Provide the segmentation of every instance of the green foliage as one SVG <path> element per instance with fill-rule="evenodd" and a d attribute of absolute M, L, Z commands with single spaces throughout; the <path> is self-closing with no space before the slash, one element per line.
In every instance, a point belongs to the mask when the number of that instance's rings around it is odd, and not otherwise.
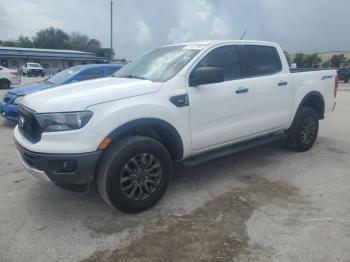
<path fill-rule="evenodd" d="M 30 39 L 29 37 L 21 36 L 16 40 L 0 41 L 0 46 L 13 47 L 35 48 L 52 49 L 68 49 L 81 51 L 92 52 L 98 54 L 96 56 L 105 57 L 107 61 L 110 57 L 110 48 L 102 48 L 99 40 L 95 39 L 91 39 L 86 35 L 82 34 L 78 32 L 74 32 L 69 35 L 61 29 L 51 27 L 39 31 Z M 115 54 L 112 49 L 112 60 Z"/>
<path fill-rule="evenodd" d="M 22 36 L 19 36 L 18 40 L 17 41 L 17 45 L 18 47 L 27 48 L 32 48 L 34 47 L 34 43 L 33 42 L 30 38 Z"/>
<path fill-rule="evenodd" d="M 97 56 L 102 57 L 106 58 L 105 59 L 105 60 L 109 60 L 110 56 L 110 48 L 101 48 L 101 49 L 97 54 Z M 112 60 L 115 55 L 115 53 L 113 49 L 112 52 Z"/>
<path fill-rule="evenodd" d="M 295 55 L 294 60 L 293 62 L 296 63 L 298 68 L 319 68 L 322 61 L 319 55 L 315 53 L 316 54 L 307 54 L 299 53 Z"/>
<path fill-rule="evenodd" d="M 326 61 L 322 64 L 322 68 L 331 68 L 331 63 L 329 59 L 328 61 Z"/>
<path fill-rule="evenodd" d="M 34 47 L 38 48 L 51 49 L 69 49 L 69 35 L 62 30 L 55 28 L 52 27 L 38 31 L 33 38 Z"/>
<path fill-rule="evenodd" d="M 335 55 L 331 58 L 330 62 L 332 67 L 335 68 L 339 68 L 344 65 L 347 61 L 347 58 L 343 55 L 345 54 L 341 54 L 339 55 Z"/>
<path fill-rule="evenodd" d="M 17 42 L 14 40 L 3 40 L 5 41 L 1 41 L 1 46 L 6 47 L 17 47 Z"/>
<path fill-rule="evenodd" d="M 101 49 L 101 43 L 96 39 L 90 39 L 87 44 L 87 47 L 86 45 L 85 51 L 92 52 L 97 54 Z"/>
<path fill-rule="evenodd" d="M 69 49 L 82 51 L 86 50 L 86 48 L 90 39 L 89 38 L 89 37 L 85 35 L 78 32 L 74 32 L 70 34 L 69 39 Z"/>
<path fill-rule="evenodd" d="M 304 67 L 304 63 L 305 55 L 303 53 L 299 53 L 295 55 L 294 60 L 293 62 L 296 63 L 298 68 L 302 68 Z"/>

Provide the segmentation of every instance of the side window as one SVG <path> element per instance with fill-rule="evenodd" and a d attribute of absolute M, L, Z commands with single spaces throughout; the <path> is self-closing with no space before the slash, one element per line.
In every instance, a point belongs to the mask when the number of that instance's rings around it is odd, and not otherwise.
<path fill-rule="evenodd" d="M 281 61 L 276 49 L 274 47 L 264 46 L 260 46 L 248 45 L 244 47 L 244 60 L 246 68 L 246 76 L 250 77 L 257 76 L 269 75 L 274 74 L 282 70 L 282 66 Z"/>
<path fill-rule="evenodd" d="M 93 69 L 89 69 L 85 70 L 77 75 L 73 80 L 77 81 L 81 81 L 93 79 L 105 77 L 105 75 L 104 68 L 91 68 Z"/>
<path fill-rule="evenodd" d="M 222 69 L 224 73 L 224 81 L 228 81 L 241 78 L 242 74 L 241 67 L 241 63 L 238 46 L 222 46 L 224 47 L 219 47 L 212 51 L 202 59 L 196 67 L 196 69 L 203 67 L 218 67 Z"/>

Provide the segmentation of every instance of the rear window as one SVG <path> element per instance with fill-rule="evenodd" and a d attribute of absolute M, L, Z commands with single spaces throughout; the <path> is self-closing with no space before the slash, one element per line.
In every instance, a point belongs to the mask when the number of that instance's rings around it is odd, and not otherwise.
<path fill-rule="evenodd" d="M 244 59 L 246 70 L 246 76 L 250 77 L 259 76 L 269 75 L 274 74 L 282 70 L 282 65 L 277 51 L 274 47 L 266 46 L 247 45 L 244 48 L 245 59 Z"/>

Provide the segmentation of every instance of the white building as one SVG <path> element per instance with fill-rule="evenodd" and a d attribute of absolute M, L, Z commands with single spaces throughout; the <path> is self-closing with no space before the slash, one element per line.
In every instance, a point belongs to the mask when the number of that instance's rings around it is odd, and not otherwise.
<path fill-rule="evenodd" d="M 75 65 L 97 63 L 102 63 L 107 62 L 101 57 L 97 57 L 95 53 L 78 51 L 70 50 L 60 50 L 46 49 L 28 48 L 6 47 L 0 47 L 0 65 L 6 67 L 15 69 L 19 68 L 23 65 L 28 62 L 33 62 L 40 63 L 42 66 L 50 71 L 56 71 L 64 69 Z"/>

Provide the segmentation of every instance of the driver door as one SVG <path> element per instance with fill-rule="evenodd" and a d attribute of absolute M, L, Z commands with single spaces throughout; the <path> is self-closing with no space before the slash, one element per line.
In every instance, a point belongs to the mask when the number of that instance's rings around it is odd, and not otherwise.
<path fill-rule="evenodd" d="M 253 95 L 249 85 L 250 79 L 240 79 L 243 75 L 240 56 L 239 46 L 233 45 L 218 47 L 208 53 L 196 66 L 192 72 L 202 67 L 217 67 L 222 69 L 224 74 L 224 81 L 219 83 L 206 84 L 190 87 L 188 91 L 190 111 L 190 123 L 192 139 L 193 151 L 202 151 L 208 149 L 217 147 L 249 136 L 254 133 L 252 117 L 253 117 Z"/>

